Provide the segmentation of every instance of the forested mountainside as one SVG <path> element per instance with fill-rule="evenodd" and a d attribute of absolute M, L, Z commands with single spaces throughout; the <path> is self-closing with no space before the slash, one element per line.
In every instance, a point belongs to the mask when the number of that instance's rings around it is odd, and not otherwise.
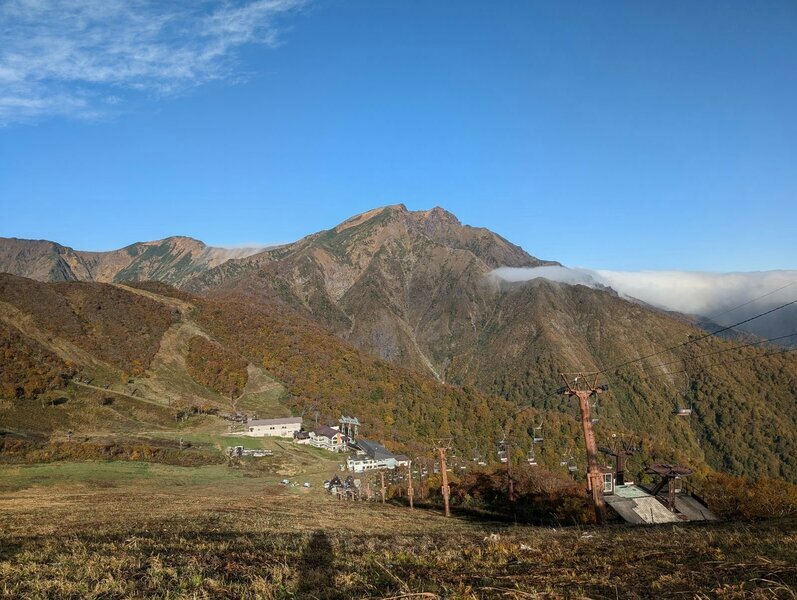
<path fill-rule="evenodd" d="M 489 230 L 462 225 L 455 216 L 438 207 L 428 211 L 408 211 L 402 204 L 378 209 L 352 218 L 330 230 L 309 236 L 298 242 L 245 259 L 230 261 L 189 281 L 184 288 L 218 298 L 246 295 L 254 300 L 283 304 L 309 317 L 336 334 L 373 355 L 444 380 L 450 357 L 471 351 L 471 336 L 476 320 L 492 308 L 491 286 L 486 276 L 498 266 L 531 267 L 558 263 L 537 259 Z"/>
<path fill-rule="evenodd" d="M 357 354 L 319 327 L 312 327 L 297 315 L 276 315 L 274 311 L 244 300 L 204 301 L 200 319 L 204 325 L 251 357 L 255 357 L 308 402 L 334 402 L 329 412 L 379 410 L 375 427 L 385 426 L 384 436 L 431 433 L 427 424 L 418 429 L 421 419 L 437 412 L 437 429 L 452 417 L 449 429 L 456 439 L 468 440 L 468 451 L 498 440 L 504 419 L 522 405 L 536 407 L 519 414 L 519 422 L 513 428 L 528 451 L 533 426 L 542 424 L 558 453 L 570 445 L 580 445 L 577 410 L 572 400 L 550 393 L 560 387 L 559 371 L 595 370 L 662 350 L 703 332 L 682 322 L 615 297 L 608 305 L 596 290 L 541 282 L 518 292 L 546 309 L 545 317 L 535 322 L 533 314 L 525 313 L 535 331 L 480 346 L 482 357 L 472 361 L 479 369 L 462 368 L 462 377 L 452 377 L 450 389 L 460 389 L 489 398 L 489 410 L 479 412 L 477 424 L 445 404 L 420 408 L 410 401 L 409 407 L 394 404 L 407 400 L 406 390 L 392 386 L 380 371 L 386 364 Z M 685 457 L 731 473 L 783 477 L 794 480 L 797 474 L 797 414 L 793 408 L 797 397 L 797 356 L 766 348 L 748 347 L 732 351 L 740 343 L 712 338 L 603 374 L 601 381 L 610 384 L 610 392 L 601 397 L 596 428 L 598 438 L 607 444 L 613 434 L 644 438 L 660 457 Z M 628 326 L 646 331 L 645 344 L 632 345 L 624 331 Z M 572 307 L 562 306 L 560 314 L 550 312 L 551 301 L 571 300 L 580 307 L 572 324 Z M 686 419 L 673 415 L 675 407 L 693 406 L 693 417 Z M 590 343 L 579 342 L 578 332 L 597 336 Z M 219 308 L 226 305 L 238 305 L 234 311 Z M 363 406 L 369 399 L 376 403 L 367 410 Z M 473 435 L 488 429 L 493 435 Z M 562 327 L 571 326 L 569 335 Z"/>
<path fill-rule="evenodd" d="M 529 403 L 552 410 L 570 410 L 562 397 L 547 397 L 547 391 L 560 386 L 559 371 L 597 371 L 653 353 L 652 357 L 603 375 L 614 391 L 601 408 L 602 432 L 642 432 L 663 437 L 694 454 L 711 456 L 712 464 L 738 472 L 795 476 L 795 359 L 791 353 L 752 359 L 772 351 L 767 347 L 727 350 L 742 343 L 709 338 L 671 351 L 667 349 L 705 334 L 687 319 L 620 298 L 614 292 L 539 280 L 523 284 L 506 284 L 488 275 L 496 264 L 539 265 L 540 261 L 485 230 L 472 231 L 442 209 L 413 213 L 398 205 L 358 216 L 329 231 L 285 247 L 213 269 L 187 284 L 221 301 L 243 301 L 306 316 L 367 353 L 452 384 L 473 387 L 516 404 Z M 692 421 L 675 418 L 671 411 L 685 404 L 695 404 Z M 773 452 L 758 455 L 753 448 L 767 442 Z M 760 382 L 780 379 L 782 385 L 768 385 L 765 393 Z M 755 433 L 745 431 L 748 422 L 758 422 Z"/>
<path fill-rule="evenodd" d="M 135 287 L 90 283 L 46 284 L 4 274 L 0 279 L 0 309 L 4 402 L 16 406 L 33 401 L 48 389 L 65 389 L 73 378 L 91 375 L 99 381 L 131 377 L 143 400 L 177 411 L 192 402 L 228 406 L 246 383 L 243 366 L 259 369 L 286 390 L 270 409 L 309 415 L 318 410 L 322 421 L 334 422 L 340 414 L 356 414 L 365 424 L 365 434 L 411 452 L 428 451 L 435 438 L 452 437 L 459 459 L 484 458 L 495 461 L 495 446 L 506 424 L 519 453 L 529 450 L 532 428 L 543 424 L 546 441 L 536 449 L 541 462 L 555 469 L 567 451 L 579 456 L 580 430 L 575 403 L 555 393 L 558 369 L 603 367 L 667 348 L 675 340 L 702 333 L 684 323 L 615 297 L 608 303 L 598 291 L 543 282 L 524 287 L 500 310 L 509 312 L 513 302 L 530 319 L 531 332 L 505 338 L 504 346 L 485 347 L 493 362 L 463 374 L 461 385 L 447 384 L 365 353 L 288 307 L 251 302 L 248 297 L 202 298 L 156 283 L 141 283 Z M 633 437 L 643 443 L 642 459 L 678 460 L 735 474 L 776 476 L 797 481 L 797 429 L 794 406 L 797 359 L 791 354 L 766 355 L 769 350 L 753 347 L 727 351 L 740 343 L 709 338 L 689 346 L 687 385 L 678 353 L 671 352 L 604 374 L 610 390 L 601 396 L 596 428 L 599 444 L 610 442 L 613 434 Z M 687 420 L 671 414 L 686 384 L 694 405 L 694 415 Z M 648 329 L 647 345 L 621 346 L 623 328 Z M 545 310 L 545 322 L 534 322 L 534 306 Z M 589 344 L 577 341 L 579 332 L 591 335 Z M 671 371 L 670 376 L 659 377 L 663 366 Z M 172 403 L 180 383 L 179 402 Z M 564 326 L 575 330 L 564 336 Z"/>
<path fill-rule="evenodd" d="M 238 258 L 258 252 L 259 248 L 226 249 L 209 247 L 200 241 L 185 237 L 176 236 L 156 241 L 135 243 L 121 249 L 104 252 L 79 251 L 50 241 L 9 238 L 0 238 L 0 271 L 47 282 L 74 281 L 94 281 L 103 282 L 156 280 L 177 284 L 233 258 Z"/>
<path fill-rule="evenodd" d="M 40 345 L 51 346 L 51 351 L 76 364 L 95 358 L 128 374 L 141 374 L 147 368 L 158 349 L 164 332 L 177 320 L 176 311 L 160 303 L 109 285 L 90 283 L 75 285 L 64 283 L 44 284 L 28 279 L 0 273 L 0 304 L 4 321 Z"/>

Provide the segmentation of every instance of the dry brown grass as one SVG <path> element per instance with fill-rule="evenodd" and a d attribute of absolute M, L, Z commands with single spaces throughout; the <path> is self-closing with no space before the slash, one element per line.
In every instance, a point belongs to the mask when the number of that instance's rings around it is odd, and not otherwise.
<path fill-rule="evenodd" d="M 88 482 L 29 488 L 0 496 L 0 596 L 12 598 L 111 598 L 134 597 L 183 598 L 643 598 L 651 596 L 689 598 L 793 598 L 797 587 L 797 524 L 795 520 L 647 528 L 610 527 L 606 529 L 545 528 L 447 520 L 435 513 L 376 504 L 336 502 L 315 489 L 312 493 L 275 486 L 271 480 L 245 477 L 193 481 L 176 476 L 120 480 L 110 487 Z M 188 477 L 192 469 L 171 469 Z"/>

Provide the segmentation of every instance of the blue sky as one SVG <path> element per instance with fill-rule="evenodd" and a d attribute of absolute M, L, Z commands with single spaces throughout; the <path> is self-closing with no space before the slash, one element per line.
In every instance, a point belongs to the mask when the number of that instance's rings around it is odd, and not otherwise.
<path fill-rule="evenodd" d="M 0 10 L 0 236 L 52 239 L 80 249 L 108 249 L 176 234 L 189 235 L 215 245 L 286 242 L 332 226 L 351 215 L 383 204 L 404 203 L 412 210 L 441 205 L 469 224 L 489 227 L 539 257 L 592 268 L 615 269 L 758 270 L 797 267 L 797 5 L 793 1 L 700 3 L 453 2 L 308 0 L 147 2 L 143 0 L 8 0 Z"/>

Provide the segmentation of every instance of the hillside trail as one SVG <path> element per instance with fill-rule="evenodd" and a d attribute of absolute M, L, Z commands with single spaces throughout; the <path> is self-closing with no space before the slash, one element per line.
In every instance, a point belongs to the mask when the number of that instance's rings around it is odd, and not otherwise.
<path fill-rule="evenodd" d="M 242 394 L 236 398 L 231 399 L 220 395 L 196 382 L 189 373 L 186 361 L 190 341 L 195 335 L 214 342 L 218 342 L 191 318 L 196 307 L 190 302 L 121 284 L 112 284 L 123 290 L 146 297 L 178 311 L 180 318 L 163 334 L 159 348 L 150 365 L 145 377 L 135 378 L 135 385 L 140 389 L 146 391 L 148 395 L 167 399 L 160 404 L 168 404 L 180 400 L 195 404 L 199 402 L 223 407 L 232 411 L 237 411 L 239 404 L 245 401 L 256 406 L 260 403 L 256 397 L 262 395 L 264 399 L 279 397 L 286 389 L 262 368 L 251 363 L 247 365 L 247 383 Z M 277 409 L 274 402 L 263 402 L 263 409 L 272 410 Z"/>
<path fill-rule="evenodd" d="M 107 388 L 73 380 L 72 384 L 82 387 L 92 389 L 105 393 L 123 396 L 134 400 L 147 403 L 161 407 L 165 406 L 167 403 L 137 395 L 113 389 L 114 388 Z"/>

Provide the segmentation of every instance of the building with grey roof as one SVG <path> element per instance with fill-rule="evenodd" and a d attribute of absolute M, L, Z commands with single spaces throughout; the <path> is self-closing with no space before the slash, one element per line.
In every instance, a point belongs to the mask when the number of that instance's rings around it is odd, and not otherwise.
<path fill-rule="evenodd" d="M 262 437 L 285 437 L 290 438 L 301 429 L 302 421 L 302 417 L 289 417 L 285 418 L 263 419 L 252 419 L 247 422 L 247 428 L 243 435 Z"/>

